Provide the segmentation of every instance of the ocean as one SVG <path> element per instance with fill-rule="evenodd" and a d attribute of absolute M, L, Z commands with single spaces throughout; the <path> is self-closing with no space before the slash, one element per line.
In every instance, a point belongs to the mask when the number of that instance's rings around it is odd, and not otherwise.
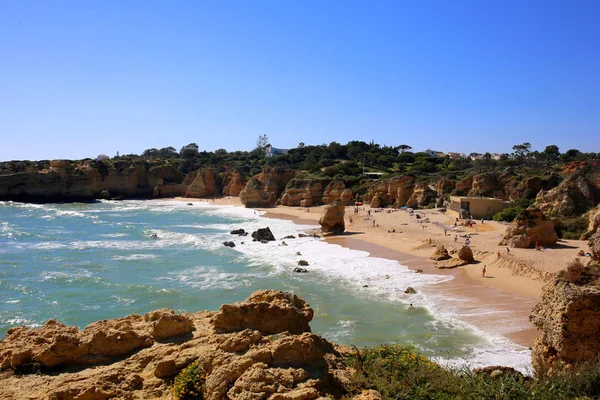
<path fill-rule="evenodd" d="M 218 310 L 221 304 L 241 301 L 258 289 L 274 289 L 292 292 L 304 298 L 316 312 L 311 325 L 313 332 L 337 343 L 362 347 L 394 342 L 415 346 L 424 354 L 446 365 L 456 367 L 474 367 L 486 365 L 510 365 L 524 372 L 531 372 L 530 351 L 496 333 L 483 331 L 462 321 L 449 305 L 462 299 L 449 300 L 426 292 L 428 288 L 453 278 L 447 275 L 416 274 L 396 261 L 369 256 L 367 252 L 348 249 L 311 237 L 281 240 L 284 236 L 293 235 L 315 228 L 295 224 L 287 220 L 268 219 L 251 209 L 197 202 L 191 206 L 179 201 L 130 201 L 64 204 L 35 204 L 0 202 L 0 339 L 13 326 L 40 327 L 50 318 L 82 328 L 94 321 L 144 313 L 159 308 L 167 307 L 178 311 Z M 265 244 L 229 234 L 232 229 L 242 228 L 249 232 L 268 226 L 278 240 Z M 299 259 L 307 260 L 309 273 L 293 273 Z M 409 285 L 418 291 L 414 296 L 403 292 Z M 222 242 L 231 240 L 237 245 L 233 248 L 225 247 Z M 155 232 L 159 239 L 150 238 Z"/>

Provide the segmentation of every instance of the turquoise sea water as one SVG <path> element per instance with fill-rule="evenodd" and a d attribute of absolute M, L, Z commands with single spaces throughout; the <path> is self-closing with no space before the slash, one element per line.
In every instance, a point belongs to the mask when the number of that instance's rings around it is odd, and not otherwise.
<path fill-rule="evenodd" d="M 24 325 L 37 328 L 52 317 L 66 324 L 82 327 L 92 322 L 167 307 L 180 311 L 217 310 L 221 304 L 241 301 L 257 289 L 276 289 L 294 292 L 304 298 L 316 311 L 311 326 L 314 332 L 342 344 L 368 346 L 391 342 L 416 345 L 426 355 L 439 358 L 455 365 L 504 364 L 527 370 L 530 364 L 528 350 L 499 336 L 478 331 L 439 306 L 440 299 L 425 295 L 420 288 L 441 283 L 450 277 L 413 273 L 395 261 L 371 257 L 366 252 L 351 250 L 313 238 L 289 239 L 284 246 L 280 238 L 309 229 L 283 220 L 265 219 L 252 210 L 235 207 L 220 207 L 198 202 L 192 206 L 176 201 L 108 201 L 88 204 L 51 204 L 43 205 L 0 202 L 0 339 L 11 326 Z M 268 225 L 279 240 L 266 244 L 252 242 L 252 238 L 232 236 L 228 231 L 238 228 L 252 231 Z M 309 261 L 309 274 L 292 273 L 299 258 Z M 403 291 L 408 286 L 416 287 L 419 294 L 409 297 Z M 232 249 L 221 243 L 231 239 L 238 245 Z M 150 239 L 151 233 L 157 233 L 160 239 Z"/>

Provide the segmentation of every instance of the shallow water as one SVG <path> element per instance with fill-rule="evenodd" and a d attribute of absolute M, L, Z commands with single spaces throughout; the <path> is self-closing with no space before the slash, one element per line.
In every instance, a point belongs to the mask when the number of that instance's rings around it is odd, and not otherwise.
<path fill-rule="evenodd" d="M 453 278 L 446 276 L 416 274 L 394 261 L 369 256 L 366 252 L 348 249 L 313 238 L 299 238 L 265 244 L 252 242 L 252 238 L 232 236 L 229 231 L 240 227 L 249 232 L 268 225 L 278 239 L 308 229 L 284 220 L 265 219 L 252 210 L 235 207 L 221 207 L 197 202 L 192 206 L 176 201 L 105 201 L 91 204 L 63 204 L 41 205 L 0 202 L 0 337 L 4 336 L 8 328 L 19 325 L 40 326 L 48 319 L 55 318 L 64 323 L 81 327 L 95 321 L 167 307 L 180 311 L 217 310 L 221 304 L 241 301 L 257 289 L 277 289 L 293 292 L 304 298 L 316 311 L 311 326 L 314 332 L 341 344 L 369 346 L 395 342 L 417 346 L 426 356 L 436 357 L 453 365 L 509 364 L 525 371 L 531 367 L 529 351 L 498 335 L 481 331 L 459 320 L 450 309 L 444 309 L 441 299 L 420 290 Z M 309 274 L 297 274 L 292 271 L 300 258 L 309 261 Z M 418 293 L 409 297 L 403 292 L 408 285 L 416 288 Z M 237 244 L 232 250 L 221 243 L 230 239 Z M 157 233 L 160 239 L 150 239 L 151 233 Z"/>

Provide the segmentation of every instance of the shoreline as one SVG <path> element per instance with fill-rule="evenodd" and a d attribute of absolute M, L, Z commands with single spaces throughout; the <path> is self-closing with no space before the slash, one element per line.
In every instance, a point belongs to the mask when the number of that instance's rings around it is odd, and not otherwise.
<path fill-rule="evenodd" d="M 532 347 L 537 336 L 536 330 L 530 323 L 528 318 L 531 310 L 538 300 L 543 282 L 536 282 L 528 278 L 508 275 L 511 282 L 518 280 L 521 285 L 492 285 L 486 282 L 494 279 L 482 279 L 480 275 L 481 265 L 476 264 L 454 269 L 441 270 L 436 268 L 427 257 L 434 249 L 430 246 L 412 251 L 402 251 L 386 243 L 374 243 L 378 238 L 369 237 L 369 232 L 357 232 L 352 228 L 348 234 L 323 238 L 327 243 L 336 244 L 349 249 L 365 251 L 371 256 L 396 261 L 414 271 L 420 268 L 425 274 L 450 275 L 453 279 L 423 288 L 424 293 L 436 297 L 445 302 L 451 302 L 456 315 L 461 320 L 484 332 L 496 333 L 524 347 Z M 319 228 L 318 219 L 321 207 L 311 207 L 309 212 L 302 208 L 281 207 L 269 208 L 255 208 L 266 218 L 289 220 L 298 225 L 311 225 Z M 215 205 L 243 206 L 237 197 L 227 197 L 210 202 Z M 175 198 L 174 200 L 195 202 L 204 199 Z M 528 286 L 529 290 L 521 290 L 523 284 Z M 504 331 L 498 331 L 501 326 Z M 508 271 L 504 271 L 503 278 Z M 531 285 L 532 281 L 538 284 Z"/>

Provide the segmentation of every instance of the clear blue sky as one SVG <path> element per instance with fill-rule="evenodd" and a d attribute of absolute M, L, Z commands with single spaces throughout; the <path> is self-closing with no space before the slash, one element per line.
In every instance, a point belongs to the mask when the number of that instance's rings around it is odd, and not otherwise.
<path fill-rule="evenodd" d="M 266 133 L 275 147 L 295 147 L 300 141 L 309 144 L 362 140 L 391 145 L 408 144 L 418 151 L 430 147 L 439 151 L 511 152 L 512 145 L 529 141 L 535 151 L 556 143 L 562 152 L 570 148 L 600 152 L 600 0 L 505 0 L 491 1 L 377 0 L 259 1 L 255 0 L 173 1 L 96 0 L 54 1 L 0 0 L 0 160 L 96 157 L 100 153 L 142 153 L 146 148 L 179 147 L 194 141 L 203 149 L 251 150 L 260 134 Z"/>

